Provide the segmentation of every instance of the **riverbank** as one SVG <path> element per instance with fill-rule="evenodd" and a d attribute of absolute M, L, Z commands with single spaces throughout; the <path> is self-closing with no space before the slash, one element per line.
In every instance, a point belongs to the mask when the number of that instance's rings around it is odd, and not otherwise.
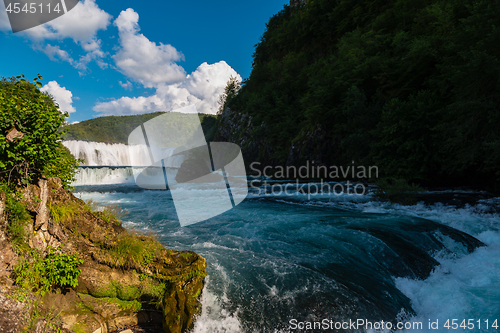
<path fill-rule="evenodd" d="M 104 210 L 89 202 L 84 202 L 63 188 L 58 178 L 40 179 L 37 185 L 30 185 L 21 188 L 18 194 L 1 192 L 0 233 L 2 254 L 0 258 L 0 300 L 9 314 L 1 318 L 2 332 L 95 332 L 108 333 L 131 325 L 148 326 L 162 328 L 165 333 L 183 332 L 192 327 L 195 317 L 201 310 L 200 297 L 206 272 L 206 260 L 192 251 L 176 251 L 167 249 L 156 240 L 154 235 L 147 235 L 125 230 L 117 217 L 118 210 L 111 206 Z"/>

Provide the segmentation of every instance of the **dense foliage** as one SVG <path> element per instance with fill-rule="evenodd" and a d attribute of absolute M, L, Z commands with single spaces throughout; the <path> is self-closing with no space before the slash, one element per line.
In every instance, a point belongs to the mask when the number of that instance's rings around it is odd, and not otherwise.
<path fill-rule="evenodd" d="M 157 116 L 163 114 L 163 112 L 157 112 L 140 115 L 124 116 L 109 116 L 96 118 L 80 122 L 80 123 L 69 125 L 65 127 L 67 132 L 64 136 L 64 140 L 79 140 L 112 143 L 120 143 L 127 144 L 129 135 L 135 128 Z M 214 132 L 215 120 L 215 116 L 204 114 L 199 114 L 203 129 L 207 135 Z M 176 117 L 176 121 L 172 121 L 171 124 L 165 124 L 173 128 L 166 128 L 165 131 L 175 131 L 180 130 L 183 122 L 182 120 L 183 114 L 179 113 L 173 113 L 172 117 Z"/>
<path fill-rule="evenodd" d="M 41 87 L 40 75 L 31 82 L 26 81 L 22 75 L 15 78 L 3 79 L 0 82 L 0 178 L 10 181 L 17 180 L 27 182 L 42 174 L 60 177 L 66 187 L 71 182 L 76 171 L 77 162 L 67 151 L 61 143 L 61 127 L 67 115 L 61 113 L 51 97 L 37 88 Z"/>
<path fill-rule="evenodd" d="M 231 109 L 251 115 L 255 125 L 266 124 L 265 131 L 261 133 L 275 149 L 274 162 L 284 164 L 293 142 L 308 129 L 321 127 L 335 146 L 328 162 L 339 164 L 355 161 L 367 165 L 378 165 L 383 175 L 428 183 L 479 185 L 495 185 L 499 190 L 500 178 L 500 79 L 500 2 L 488 0 L 401 0 L 393 1 L 371 0 L 354 1 L 344 0 L 309 0 L 304 5 L 288 6 L 271 18 L 254 54 L 253 68 L 249 79 L 244 82 L 239 94 L 227 104 Z"/>

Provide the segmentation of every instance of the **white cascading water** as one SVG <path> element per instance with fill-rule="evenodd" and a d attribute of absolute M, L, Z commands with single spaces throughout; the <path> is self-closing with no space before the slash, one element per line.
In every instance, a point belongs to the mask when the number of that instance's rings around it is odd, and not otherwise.
<path fill-rule="evenodd" d="M 130 146 L 123 144 L 110 144 L 98 142 L 91 142 L 74 140 L 63 141 L 63 145 L 69 149 L 72 155 L 79 159 L 84 160 L 73 184 L 74 186 L 85 185 L 134 183 L 134 172 L 141 172 L 144 168 L 136 168 L 150 166 L 150 159 L 147 147 L 139 145 Z M 169 158 L 165 167 L 172 168 L 179 168 L 185 158 L 181 155 L 173 158 Z M 174 150 L 173 148 L 165 149 L 164 154 L 165 158 L 170 157 Z"/>
<path fill-rule="evenodd" d="M 117 184 L 134 183 L 134 178 L 133 174 L 135 170 L 131 167 L 120 167 L 116 168 L 110 167 L 80 167 L 76 176 L 75 175 L 76 181 L 71 184 L 74 186 L 88 185 L 107 184 Z"/>
<path fill-rule="evenodd" d="M 134 160 L 139 162 L 138 166 L 148 166 L 150 161 L 147 149 L 141 146 L 130 146 L 123 144 L 109 144 L 98 142 L 92 142 L 73 140 L 63 141 L 64 144 L 76 158 L 85 160 L 82 166 L 131 166 L 130 154 L 134 153 Z"/>

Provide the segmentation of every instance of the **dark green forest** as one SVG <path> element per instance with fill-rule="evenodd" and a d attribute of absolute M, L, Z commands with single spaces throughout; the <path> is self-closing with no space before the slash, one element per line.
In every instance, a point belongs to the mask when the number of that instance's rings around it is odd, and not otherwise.
<path fill-rule="evenodd" d="M 64 140 L 76 140 L 93 141 L 111 143 L 120 143 L 127 144 L 129 134 L 137 127 L 149 120 L 164 113 L 165 112 L 157 112 L 140 115 L 124 116 L 109 116 L 96 118 L 88 120 L 75 124 L 65 126 L 66 133 L 64 135 Z M 207 139 L 210 142 L 215 132 L 216 119 L 213 115 L 199 114 L 200 120 Z M 183 123 L 182 119 L 184 115 L 180 113 L 173 113 L 174 120 L 168 126 L 176 125 L 176 131 Z"/>
<path fill-rule="evenodd" d="M 303 141 L 304 134 L 319 128 L 326 133 L 325 139 L 331 144 L 323 163 L 347 164 L 354 160 L 357 164 L 378 165 L 382 176 L 400 178 L 426 185 L 465 185 L 500 190 L 500 1 L 496 0 L 400 0 L 396 1 L 378 0 L 309 0 L 304 5 L 288 6 L 269 20 L 267 28 L 255 50 L 251 75 L 243 84 L 238 94 L 225 102 L 232 111 L 251 115 L 254 128 L 251 136 L 264 138 L 273 148 L 272 156 L 260 153 L 262 160 L 285 165 L 292 144 Z M 303 159 L 310 158 L 304 150 Z"/>

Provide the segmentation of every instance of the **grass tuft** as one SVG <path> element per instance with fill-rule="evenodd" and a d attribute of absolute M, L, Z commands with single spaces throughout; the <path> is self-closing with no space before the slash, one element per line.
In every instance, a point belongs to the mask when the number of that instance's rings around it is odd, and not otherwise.
<path fill-rule="evenodd" d="M 121 226 L 121 219 L 128 213 L 116 204 L 101 205 L 96 203 L 91 199 L 85 203 L 84 208 L 88 211 L 92 213 L 100 218 L 109 224 L 115 224 Z"/>
<path fill-rule="evenodd" d="M 53 221 L 57 223 L 61 223 L 67 222 L 73 219 L 78 215 L 78 211 L 79 205 L 75 202 L 71 201 L 64 204 L 52 205 L 50 201 L 48 205 L 50 214 Z"/>

